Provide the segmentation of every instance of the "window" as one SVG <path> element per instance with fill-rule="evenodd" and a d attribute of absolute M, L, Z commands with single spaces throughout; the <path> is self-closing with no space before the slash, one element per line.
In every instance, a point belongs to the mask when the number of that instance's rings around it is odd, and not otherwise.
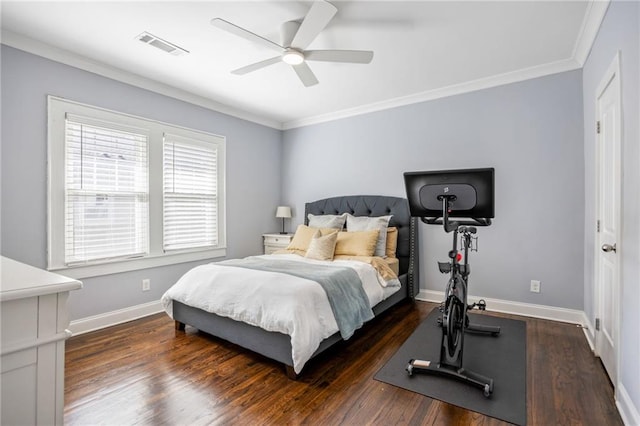
<path fill-rule="evenodd" d="M 165 135 L 164 144 L 164 233 L 163 246 L 165 250 L 173 250 L 194 247 L 216 246 L 217 240 L 217 229 L 216 225 L 217 211 L 217 187 L 216 183 L 217 169 L 217 152 L 216 147 L 209 144 L 204 144 L 175 135 Z"/>
<path fill-rule="evenodd" d="M 221 256 L 225 255 L 224 175 L 225 141 L 222 137 L 76 103 L 49 96 L 49 179 L 48 266 L 50 270 L 63 270 L 66 275 L 79 278 Z"/>
<path fill-rule="evenodd" d="M 65 249 L 64 258 L 67 265 L 103 259 L 142 256 L 149 254 L 148 234 L 148 201 L 147 156 L 148 136 L 140 132 L 121 130 L 115 124 L 99 123 L 85 118 L 68 115 L 66 121 L 65 150 Z"/>

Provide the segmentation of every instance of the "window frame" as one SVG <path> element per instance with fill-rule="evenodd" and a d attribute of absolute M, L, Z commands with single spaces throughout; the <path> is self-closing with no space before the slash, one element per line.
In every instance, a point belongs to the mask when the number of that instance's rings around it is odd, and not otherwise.
<path fill-rule="evenodd" d="M 226 137 L 89 105 L 49 95 L 47 99 L 48 118 L 47 227 L 47 270 L 59 272 L 72 278 L 85 278 L 188 262 L 222 257 L 226 256 L 226 228 L 225 191 Z M 81 116 L 128 127 L 146 129 L 148 133 L 149 226 L 148 230 L 149 246 L 149 254 L 142 257 L 89 262 L 79 264 L 67 265 L 64 258 L 65 238 L 64 219 L 65 213 L 65 127 L 67 114 Z M 197 248 L 163 251 L 163 139 L 166 132 L 204 143 L 215 144 L 218 153 L 217 186 L 217 221 L 218 243 L 215 247 Z"/>
<path fill-rule="evenodd" d="M 217 146 L 195 139 L 187 138 L 183 135 L 170 134 L 165 132 L 163 136 L 163 171 L 165 170 L 166 162 L 167 145 L 172 144 L 175 153 L 175 145 L 189 146 L 189 150 L 193 148 L 215 152 L 215 163 L 213 169 L 217 172 L 218 163 L 217 158 L 218 157 Z M 176 197 L 171 197 L 168 193 L 177 194 L 181 194 L 177 198 L 185 199 L 194 197 L 195 193 L 190 193 L 175 190 L 175 185 L 182 183 L 180 179 L 180 173 L 171 175 L 173 176 L 174 191 L 168 191 L 165 185 L 167 181 L 166 177 L 163 173 L 163 230 L 167 232 L 167 217 L 165 208 L 170 207 L 168 199 L 176 199 Z M 163 250 L 166 252 L 175 252 L 183 249 L 168 247 L 166 239 L 167 235 L 163 234 Z M 204 195 L 201 199 L 212 198 L 217 210 L 217 199 L 219 190 L 217 188 L 214 194 Z M 179 165 L 179 163 L 173 162 L 174 167 Z M 195 155 L 191 151 L 189 155 Z M 216 240 L 217 238 L 217 228 L 216 230 Z M 216 181 L 217 183 L 217 173 L 216 173 Z M 201 247 L 207 247 L 206 244 Z M 206 155 L 206 152 L 201 155 Z"/>
<path fill-rule="evenodd" d="M 85 195 L 96 197 L 100 194 L 106 194 L 108 198 L 120 196 L 118 188 L 96 188 L 95 182 L 91 183 L 91 177 L 96 178 L 89 169 L 85 176 L 85 169 L 75 170 L 81 176 L 79 181 L 83 182 L 85 177 L 89 178 L 86 187 L 78 182 L 77 177 L 70 183 L 68 174 L 70 163 L 69 155 L 80 154 L 87 148 L 91 151 L 91 142 L 84 143 L 81 136 L 76 149 L 70 151 L 69 135 L 76 133 L 70 130 L 69 123 L 74 123 L 73 128 L 77 128 L 76 131 L 83 132 L 83 125 L 92 128 L 103 129 L 112 132 L 122 132 L 144 138 L 144 154 L 142 161 L 137 163 L 144 168 L 143 180 L 138 183 L 143 184 L 135 189 L 131 188 L 128 194 L 123 196 L 133 196 L 136 200 L 142 195 L 144 199 L 144 205 L 143 216 L 144 226 L 137 228 L 141 233 L 134 233 L 135 237 L 131 242 L 138 246 L 141 250 L 127 254 L 118 254 L 102 251 L 100 256 L 88 261 L 80 259 L 73 261 L 69 260 L 69 247 L 66 243 L 70 243 L 68 229 L 65 229 L 65 257 L 67 266 L 122 260 L 145 256 L 149 251 L 149 242 L 148 233 L 150 228 L 148 223 L 149 215 L 148 201 L 149 195 L 149 181 L 148 177 L 149 165 L 148 157 L 150 139 L 147 129 L 127 127 L 119 123 L 114 123 L 74 114 L 67 113 L 65 123 L 65 159 L 65 187 L 66 195 L 65 200 L 69 201 L 69 197 Z M 65 206 L 65 220 L 69 221 L 69 210 L 74 205 L 67 202 Z M 91 164 L 98 168 L 99 159 Z M 85 210 L 87 206 L 78 206 L 78 210 Z M 110 184 L 115 184 L 115 181 L 109 181 Z M 90 221 L 85 216 L 85 220 Z"/>

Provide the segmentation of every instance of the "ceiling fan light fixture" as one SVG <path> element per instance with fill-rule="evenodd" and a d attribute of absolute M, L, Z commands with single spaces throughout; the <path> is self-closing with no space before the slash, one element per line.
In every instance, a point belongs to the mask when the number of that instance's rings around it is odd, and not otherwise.
<path fill-rule="evenodd" d="M 305 57 L 303 53 L 294 49 L 287 49 L 282 55 L 282 61 L 290 65 L 298 65 L 304 62 Z"/>
<path fill-rule="evenodd" d="M 337 8 L 326 0 L 314 0 L 312 5 L 305 17 L 300 21 L 289 21 L 284 23 L 281 28 L 281 40 L 279 44 L 236 25 L 221 18 L 215 18 L 211 20 L 211 24 L 216 27 L 247 40 L 278 51 L 279 55 L 232 70 L 231 73 L 235 75 L 244 75 L 281 62 L 291 65 L 298 77 L 306 88 L 318 84 L 318 80 L 306 61 L 311 61 L 365 64 L 370 63 L 373 57 L 373 51 L 349 50 L 305 50 L 319 35 L 337 12 Z"/>

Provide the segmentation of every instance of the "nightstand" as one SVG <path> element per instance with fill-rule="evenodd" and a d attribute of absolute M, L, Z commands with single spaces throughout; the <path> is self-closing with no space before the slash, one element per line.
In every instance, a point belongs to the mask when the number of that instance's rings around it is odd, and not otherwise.
<path fill-rule="evenodd" d="M 293 234 L 286 234 L 270 233 L 268 234 L 263 234 L 264 252 L 266 254 L 272 254 L 275 250 L 286 249 L 293 237 Z"/>

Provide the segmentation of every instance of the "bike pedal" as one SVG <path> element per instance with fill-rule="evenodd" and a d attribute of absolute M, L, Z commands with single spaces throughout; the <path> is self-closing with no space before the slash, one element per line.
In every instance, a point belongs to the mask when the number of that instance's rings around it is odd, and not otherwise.
<path fill-rule="evenodd" d="M 478 301 L 477 304 L 479 310 L 484 311 L 486 310 L 486 302 L 482 299 Z"/>

